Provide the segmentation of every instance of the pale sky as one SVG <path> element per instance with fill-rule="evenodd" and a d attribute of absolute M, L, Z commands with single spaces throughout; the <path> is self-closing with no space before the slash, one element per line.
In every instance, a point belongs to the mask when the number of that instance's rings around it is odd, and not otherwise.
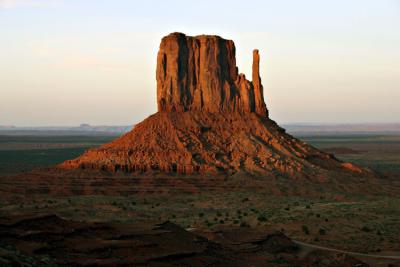
<path fill-rule="evenodd" d="M 170 1 L 100 0 L 0 0 L 0 125 L 35 126 L 76 125 L 82 123 L 97 125 L 130 125 L 138 122 L 156 111 L 156 83 L 155 79 L 156 55 L 161 38 L 171 32 L 180 31 L 188 35 L 215 34 L 235 41 L 239 71 L 251 77 L 252 51 L 255 47 L 260 50 L 261 61 L 260 65 L 265 97 L 271 118 L 280 123 L 335 123 L 400 122 L 400 0 L 328 0 L 220 1 L 212 0 L 192 1 L 174 0 Z"/>

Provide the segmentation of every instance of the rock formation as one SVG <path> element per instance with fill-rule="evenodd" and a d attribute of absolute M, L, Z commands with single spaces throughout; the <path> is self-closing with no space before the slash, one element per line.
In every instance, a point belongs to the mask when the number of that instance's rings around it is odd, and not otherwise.
<path fill-rule="evenodd" d="M 256 113 L 261 115 L 266 114 L 268 117 L 268 111 L 265 104 L 263 94 L 263 87 L 261 83 L 261 80 L 259 72 L 259 65 L 260 61 L 259 52 L 256 48 L 253 52 L 253 56 L 252 75 L 252 84 L 254 88 L 255 102 L 255 111 Z"/>
<path fill-rule="evenodd" d="M 263 98 L 261 81 L 259 74 L 259 59 L 258 50 L 254 50 L 253 75 L 253 82 L 249 82 L 243 74 L 238 75 L 238 69 L 236 65 L 235 48 L 233 41 L 224 39 L 218 36 L 209 36 L 203 35 L 195 37 L 187 36 L 181 33 L 173 33 L 162 39 L 157 59 L 157 98 L 159 111 L 194 111 L 219 112 L 223 111 L 230 112 L 239 112 L 243 113 L 254 112 L 262 116 L 267 116 L 267 111 Z"/>
<path fill-rule="evenodd" d="M 354 174 L 368 172 L 349 163 L 343 163 L 330 154 L 326 154 L 288 134 L 268 117 L 268 113 L 263 96 L 263 89 L 259 72 L 260 59 L 258 50 L 254 50 L 253 55 L 252 82 L 248 81 L 243 74 L 239 74 L 236 64 L 234 42 L 217 36 L 204 35 L 192 37 L 179 33 L 172 33 L 162 39 L 157 59 L 157 90 L 158 112 L 137 125 L 129 132 L 116 140 L 97 149 L 91 149 L 78 158 L 62 163 L 60 167 L 66 169 L 93 169 L 109 171 L 140 172 L 159 171 L 169 173 L 189 174 L 194 173 L 218 173 L 225 174 L 248 173 L 266 176 L 305 177 L 325 177 L 328 170 Z"/>

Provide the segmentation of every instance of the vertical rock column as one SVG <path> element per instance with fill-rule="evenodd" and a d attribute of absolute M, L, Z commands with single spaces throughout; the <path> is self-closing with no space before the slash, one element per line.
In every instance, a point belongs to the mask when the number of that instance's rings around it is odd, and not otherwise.
<path fill-rule="evenodd" d="M 263 116 L 268 116 L 268 111 L 265 104 L 263 94 L 263 87 L 261 83 L 261 80 L 259 72 L 259 64 L 260 60 L 259 53 L 258 49 L 254 49 L 256 50 L 253 50 L 253 55 L 252 76 L 252 83 L 254 88 L 255 106 L 255 112 L 260 115 Z"/>

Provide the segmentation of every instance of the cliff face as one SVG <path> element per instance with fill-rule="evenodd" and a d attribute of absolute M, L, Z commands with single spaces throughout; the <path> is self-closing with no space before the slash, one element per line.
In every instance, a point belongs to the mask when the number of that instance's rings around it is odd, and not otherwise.
<path fill-rule="evenodd" d="M 258 50 L 253 50 L 253 65 L 252 82 L 248 81 L 243 74 L 239 74 L 236 64 L 234 43 L 217 36 L 204 36 L 190 37 L 180 33 L 174 33 L 162 38 L 157 61 L 157 90 L 158 112 L 135 126 L 133 130 L 112 142 L 96 149 L 91 149 L 76 159 L 63 162 L 59 167 L 69 169 L 92 169 L 110 171 L 138 172 L 159 171 L 169 173 L 189 174 L 194 173 L 213 173 L 232 174 L 240 172 L 260 174 L 264 177 L 272 176 L 325 178 L 328 171 L 340 171 L 342 176 L 348 173 L 358 173 L 365 174 L 365 170 L 348 163 L 344 163 L 325 153 L 289 135 L 273 121 L 268 118 L 268 112 L 263 97 L 263 89 L 259 72 L 260 59 Z"/>
<path fill-rule="evenodd" d="M 261 82 L 259 74 L 259 55 L 256 49 L 253 55 L 253 82 L 248 81 L 243 74 L 238 74 L 238 69 L 236 65 L 235 48 L 233 41 L 224 39 L 218 36 L 208 36 L 204 35 L 192 37 L 179 33 L 173 33 L 163 38 L 158 52 L 156 77 L 157 81 L 157 98 L 159 111 L 180 111 L 201 110 L 209 112 L 217 112 L 224 111 L 244 113 L 254 112 L 262 116 L 269 116 L 264 102 Z"/>

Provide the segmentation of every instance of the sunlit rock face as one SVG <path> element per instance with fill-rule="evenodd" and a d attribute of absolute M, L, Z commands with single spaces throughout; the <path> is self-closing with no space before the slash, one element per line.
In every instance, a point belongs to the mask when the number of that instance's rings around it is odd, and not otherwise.
<path fill-rule="evenodd" d="M 238 74 L 238 68 L 236 64 L 234 41 L 224 39 L 218 36 L 203 35 L 194 37 L 188 36 L 181 33 L 172 33 L 162 39 L 157 59 L 157 70 L 156 74 L 158 111 L 178 111 L 201 110 L 209 112 L 216 112 L 225 111 L 245 113 L 254 112 L 262 116 L 267 116 L 267 109 L 263 97 L 263 90 L 259 73 L 259 57 L 258 50 L 254 50 L 253 57 L 253 67 L 252 82 L 248 81 L 243 74 Z"/>

